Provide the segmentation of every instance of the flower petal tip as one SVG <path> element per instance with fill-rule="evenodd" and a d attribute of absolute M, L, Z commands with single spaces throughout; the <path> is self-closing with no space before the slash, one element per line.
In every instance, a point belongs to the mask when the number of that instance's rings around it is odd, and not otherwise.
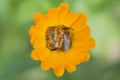
<path fill-rule="evenodd" d="M 54 72 L 57 77 L 61 77 L 64 73 L 64 67 L 60 67 L 60 66 L 56 68 L 54 68 Z"/>

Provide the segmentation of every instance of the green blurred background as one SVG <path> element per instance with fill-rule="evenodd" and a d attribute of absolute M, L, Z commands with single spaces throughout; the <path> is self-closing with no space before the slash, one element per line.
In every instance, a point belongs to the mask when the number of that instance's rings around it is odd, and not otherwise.
<path fill-rule="evenodd" d="M 0 0 L 0 80 L 120 80 L 120 0 Z M 96 42 L 96 46 L 94 49 L 90 50 L 92 56 L 89 62 L 85 63 L 81 63 L 78 67 L 77 65 L 77 71 L 70 74 L 66 72 L 65 73 L 61 78 L 57 78 L 53 73 L 52 70 L 48 71 L 44 71 L 39 68 L 39 61 L 35 61 L 31 59 L 30 54 L 31 50 L 33 49 L 31 44 L 29 43 L 30 39 L 28 35 L 28 31 L 31 25 L 34 24 L 32 20 L 34 14 L 39 11 L 45 14 L 49 8 L 56 7 L 63 2 L 69 4 L 71 11 L 78 12 L 78 13 L 83 12 L 87 14 L 88 16 L 88 24 L 90 25 L 91 31 L 92 36 L 95 38 Z"/>

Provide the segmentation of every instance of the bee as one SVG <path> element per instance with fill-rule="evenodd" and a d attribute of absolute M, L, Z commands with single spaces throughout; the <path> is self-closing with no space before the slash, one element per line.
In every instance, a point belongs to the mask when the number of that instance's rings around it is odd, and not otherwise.
<path fill-rule="evenodd" d="M 71 28 L 65 27 L 63 28 L 65 32 L 64 33 L 64 49 L 65 51 L 69 51 L 70 48 L 72 43 L 72 33 L 73 29 Z"/>
<path fill-rule="evenodd" d="M 46 44 L 47 48 L 51 50 L 52 51 L 62 50 L 63 51 L 69 51 L 70 48 L 72 43 L 72 29 L 67 27 L 61 26 L 63 27 L 59 27 L 55 28 L 57 27 L 52 27 L 48 28 L 48 29 L 46 33 Z"/>

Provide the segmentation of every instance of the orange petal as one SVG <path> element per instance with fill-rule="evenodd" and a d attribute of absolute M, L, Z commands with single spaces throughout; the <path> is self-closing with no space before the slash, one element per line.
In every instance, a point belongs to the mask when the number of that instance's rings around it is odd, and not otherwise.
<path fill-rule="evenodd" d="M 33 44 L 33 48 L 38 49 L 45 47 L 46 49 L 46 43 L 44 39 L 41 39 L 37 37 L 32 36 L 31 41 L 32 46 Z"/>
<path fill-rule="evenodd" d="M 29 34 L 30 36 L 34 35 L 39 36 L 46 34 L 41 32 L 43 31 L 40 30 L 40 29 L 33 25 L 33 27 L 32 25 L 30 29 L 29 30 Z"/>
<path fill-rule="evenodd" d="M 70 62 L 75 65 L 76 65 L 80 64 L 81 60 L 80 62 L 81 55 L 80 57 L 80 52 L 73 50 L 75 51 L 72 50 L 68 52 L 70 53 L 67 54 L 67 58 L 69 61 Z"/>
<path fill-rule="evenodd" d="M 31 54 L 31 57 L 35 60 L 39 60 L 39 55 L 37 51 L 37 50 L 34 49 Z"/>
<path fill-rule="evenodd" d="M 67 10 L 69 10 L 69 6 L 67 4 L 63 3 L 61 3 L 58 8 L 59 8 L 64 11 Z"/>
<path fill-rule="evenodd" d="M 69 27 L 73 25 L 75 21 L 79 18 L 79 14 L 75 13 L 68 13 L 65 18 L 64 23 L 65 26 Z"/>
<path fill-rule="evenodd" d="M 74 41 L 72 45 L 71 49 L 73 49 L 80 52 L 84 52 L 89 50 L 89 46 L 87 42 L 84 42 Z"/>
<path fill-rule="evenodd" d="M 66 58 L 65 53 L 58 53 L 58 65 L 62 66 L 66 66 L 64 65 L 68 62 L 66 62 Z"/>
<path fill-rule="evenodd" d="M 54 72 L 57 77 L 61 77 L 64 73 L 64 67 L 63 66 L 59 66 L 55 68 L 54 67 Z"/>
<path fill-rule="evenodd" d="M 58 25 L 58 10 L 56 8 L 52 8 L 48 10 L 48 15 L 51 23 L 51 27 L 52 26 Z"/>
<path fill-rule="evenodd" d="M 57 53 L 51 53 L 51 55 L 47 58 L 46 62 L 49 67 L 51 68 L 55 68 L 58 64 L 58 57 Z"/>
<path fill-rule="evenodd" d="M 85 28 L 83 31 L 79 32 L 75 32 L 73 38 L 74 36 L 74 40 L 83 41 L 87 41 L 91 39 L 89 27 Z"/>
<path fill-rule="evenodd" d="M 64 20 L 69 11 L 69 6 L 66 4 L 62 3 L 62 5 L 61 3 L 57 9 L 58 9 L 58 25 L 63 25 L 64 24 Z"/>
<path fill-rule="evenodd" d="M 90 55 L 87 51 L 87 53 L 83 53 L 83 58 L 81 60 L 82 62 L 86 62 L 89 61 L 90 57 Z"/>
<path fill-rule="evenodd" d="M 31 38 L 31 41 L 30 41 L 33 45 L 37 44 L 35 45 L 41 45 L 45 42 L 45 33 L 43 33 L 38 29 L 34 26 L 32 26 L 29 31 L 29 34 Z M 41 43 L 42 43 L 42 44 L 41 44 Z"/>
<path fill-rule="evenodd" d="M 76 66 L 72 64 L 68 64 L 66 67 L 67 72 L 71 73 L 75 71 L 76 71 Z"/>
<path fill-rule="evenodd" d="M 81 31 L 82 30 L 86 27 L 87 17 L 85 14 L 79 14 L 79 17 L 78 18 L 71 27 L 72 28 L 76 31 L 79 31 L 77 30 Z"/>
<path fill-rule="evenodd" d="M 70 50 L 67 55 L 67 57 L 70 61 L 71 62 L 76 65 L 81 64 L 79 63 L 83 61 L 85 56 L 84 57 L 84 53 L 86 55 L 88 53 L 85 53 L 89 50 L 89 46 L 87 42 L 81 42 L 83 43 L 78 42 L 80 43 L 77 42 L 73 43 L 73 44 Z M 87 60 L 89 58 L 89 54 L 87 57 L 88 57 Z M 86 59 L 85 58 L 85 60 L 86 60 Z"/>
<path fill-rule="evenodd" d="M 46 31 L 51 25 L 51 21 L 50 23 L 49 16 L 48 15 L 44 15 L 38 23 L 36 23 L 36 27 L 41 31 L 44 33 L 46 33 Z"/>
<path fill-rule="evenodd" d="M 42 16 L 43 15 L 39 12 L 35 13 L 35 14 L 33 19 L 35 23 L 39 22 Z"/>
<path fill-rule="evenodd" d="M 36 26 L 32 26 L 29 31 L 29 34 L 31 38 L 30 42 L 32 43 L 34 48 L 38 48 L 42 46 L 43 47 L 47 46 L 45 44 L 45 33 L 42 33 Z M 42 43 L 42 44 L 41 45 L 41 43 Z"/>
<path fill-rule="evenodd" d="M 93 38 L 88 41 L 89 47 L 90 48 L 94 48 L 95 46 L 95 40 Z"/>
<path fill-rule="evenodd" d="M 42 48 L 38 49 L 39 54 L 39 58 L 42 62 L 43 61 L 47 60 L 50 55 L 51 55 L 50 51 L 46 48 L 42 47 L 44 48 L 40 47 Z"/>
<path fill-rule="evenodd" d="M 47 59 L 49 57 L 50 53 L 50 51 L 49 50 L 45 48 L 40 48 L 42 49 L 37 50 L 39 49 L 34 49 L 32 52 L 31 57 L 35 60 L 39 60 L 43 61 Z"/>
<path fill-rule="evenodd" d="M 42 61 L 40 66 L 42 70 L 49 70 L 50 68 L 45 61 Z"/>

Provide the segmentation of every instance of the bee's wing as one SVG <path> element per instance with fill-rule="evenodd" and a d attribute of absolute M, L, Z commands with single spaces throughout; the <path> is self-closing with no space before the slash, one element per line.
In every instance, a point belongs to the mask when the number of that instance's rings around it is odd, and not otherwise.
<path fill-rule="evenodd" d="M 70 46 L 70 42 L 71 44 L 69 37 L 68 40 L 66 35 L 64 35 L 64 49 L 65 51 L 69 51 Z"/>

